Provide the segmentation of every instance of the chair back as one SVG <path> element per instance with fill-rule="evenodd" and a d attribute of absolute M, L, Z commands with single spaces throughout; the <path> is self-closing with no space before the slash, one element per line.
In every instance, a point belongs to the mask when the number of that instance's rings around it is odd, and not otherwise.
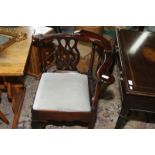
<path fill-rule="evenodd" d="M 100 65 L 104 62 L 105 56 L 104 50 L 111 50 L 111 46 L 109 42 L 104 38 L 92 32 L 84 31 L 86 30 L 82 30 L 73 34 L 51 34 L 46 36 L 38 35 L 33 36 L 33 45 L 34 45 L 40 48 L 40 53 L 43 54 L 46 50 L 50 50 L 54 51 L 52 52 L 54 56 L 54 63 L 56 66 L 58 70 L 68 70 L 82 72 L 76 68 L 80 60 L 80 54 L 81 52 L 78 47 L 79 43 L 82 42 L 88 43 L 91 47 L 91 52 L 90 56 L 88 73 L 85 73 L 92 77 L 93 71 L 94 65 L 95 65 L 97 69 L 98 69 Z M 94 63 L 95 59 L 99 59 L 97 61 L 98 64 L 94 64 Z M 95 68 L 95 71 L 94 75 L 96 75 L 97 70 Z"/>

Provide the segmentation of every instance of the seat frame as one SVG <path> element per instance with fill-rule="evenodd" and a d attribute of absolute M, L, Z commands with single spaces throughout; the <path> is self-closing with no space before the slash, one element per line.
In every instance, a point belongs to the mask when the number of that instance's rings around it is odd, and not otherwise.
<path fill-rule="evenodd" d="M 79 63 L 80 57 L 80 53 L 78 49 L 77 50 L 77 45 L 78 41 L 84 41 L 92 43 L 92 50 L 91 55 L 88 72 L 80 74 L 85 74 L 88 76 L 88 80 L 90 100 L 91 112 L 68 112 L 56 111 L 34 110 L 32 107 L 32 122 L 31 124 L 32 128 L 44 128 L 48 125 L 56 121 L 61 122 L 82 122 L 88 126 L 88 128 L 94 128 L 95 123 L 97 114 L 97 108 L 100 91 L 101 83 L 103 83 L 106 87 L 114 82 L 114 77 L 109 73 L 111 69 L 112 65 L 112 49 L 110 43 L 106 39 L 101 36 L 89 31 L 82 30 L 72 34 L 52 34 L 44 36 L 42 35 L 34 35 L 32 39 L 32 45 L 38 47 L 41 53 L 46 48 L 53 50 L 55 62 L 56 66 L 58 70 L 71 71 L 75 71 L 80 72 L 77 68 L 77 64 Z M 94 70 L 94 66 L 95 56 L 96 52 L 98 55 L 98 64 L 95 71 L 95 77 L 93 76 Z M 54 45 L 53 41 L 57 40 L 58 45 Z M 72 39 L 74 43 L 71 47 L 70 42 Z M 65 40 L 65 45 L 62 45 L 62 40 Z"/>

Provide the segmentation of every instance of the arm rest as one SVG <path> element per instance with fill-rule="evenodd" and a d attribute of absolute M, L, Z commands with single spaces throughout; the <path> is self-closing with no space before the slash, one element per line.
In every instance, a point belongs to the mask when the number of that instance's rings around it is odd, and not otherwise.
<path fill-rule="evenodd" d="M 112 49 L 111 45 L 107 39 L 102 36 L 95 33 L 84 30 L 78 30 L 80 31 L 75 31 L 75 34 L 79 34 L 81 36 L 86 40 L 95 42 L 101 46 L 105 48 L 103 49 L 110 50 Z"/>
<path fill-rule="evenodd" d="M 105 54 L 105 58 L 104 62 L 99 68 L 97 72 L 97 79 L 99 82 L 103 82 L 104 84 L 108 85 L 112 84 L 115 80 L 114 76 L 109 73 L 110 66 L 112 65 L 112 58 L 107 54 Z"/>
<path fill-rule="evenodd" d="M 32 35 L 32 40 L 39 41 L 41 41 L 52 38 L 52 34 L 44 35 L 41 34 L 37 35 Z"/>

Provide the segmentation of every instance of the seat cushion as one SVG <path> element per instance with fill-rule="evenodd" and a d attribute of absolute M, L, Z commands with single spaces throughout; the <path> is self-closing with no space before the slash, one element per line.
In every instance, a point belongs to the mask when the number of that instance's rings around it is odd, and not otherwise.
<path fill-rule="evenodd" d="M 89 94 L 88 83 L 88 79 L 87 75 L 79 74 L 81 73 L 72 72 L 69 72 L 65 73 L 46 73 L 42 74 L 42 75 L 38 88 L 36 95 L 35 102 L 34 100 L 33 110 L 45 110 L 50 111 L 50 110 L 54 111 L 73 112 L 88 112 L 91 110 L 90 105 Z"/>

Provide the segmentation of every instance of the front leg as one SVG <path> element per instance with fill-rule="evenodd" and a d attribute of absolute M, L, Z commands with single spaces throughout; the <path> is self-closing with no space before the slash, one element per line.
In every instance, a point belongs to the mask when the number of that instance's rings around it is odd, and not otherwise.
<path fill-rule="evenodd" d="M 13 123 L 12 124 L 12 128 L 17 128 L 19 119 L 21 112 L 22 107 L 25 95 L 25 90 L 26 90 L 24 86 L 19 86 L 21 87 L 17 86 L 12 86 L 13 95 L 12 98 L 12 108 L 14 115 Z"/>

